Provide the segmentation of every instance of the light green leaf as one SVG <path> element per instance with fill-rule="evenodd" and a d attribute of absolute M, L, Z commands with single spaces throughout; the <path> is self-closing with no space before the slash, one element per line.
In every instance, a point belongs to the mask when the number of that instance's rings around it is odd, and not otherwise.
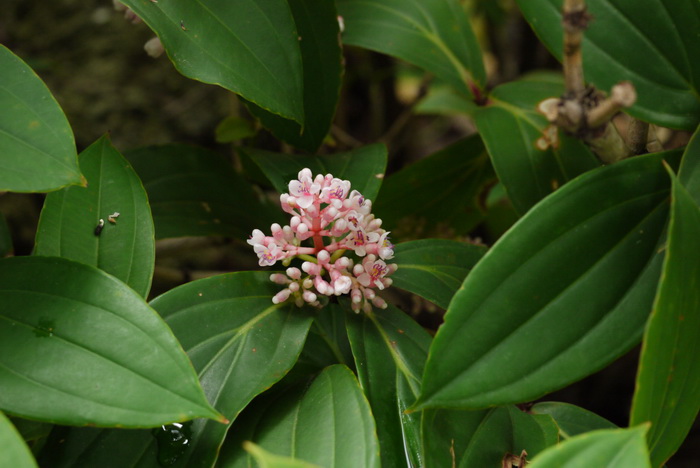
<path fill-rule="evenodd" d="M 123 0 L 124 4 L 131 8 L 160 38 L 173 64 L 183 75 L 206 83 L 217 84 L 274 113 L 304 123 L 303 93 L 303 70 L 297 30 L 288 3 L 283 0 L 269 0 L 262 2 L 251 0 L 238 0 L 233 4 L 216 0 L 172 0 L 156 2 L 144 0 Z"/>
<path fill-rule="evenodd" d="M 662 158 L 676 163 L 678 152 L 668 152 L 637 157 L 593 171 L 574 180 L 538 204 L 497 242 L 470 273 L 452 301 L 431 348 L 423 380 L 422 394 L 417 407 L 450 407 L 475 409 L 494 405 L 528 401 L 566 385 L 600 369 L 638 343 L 650 310 L 663 256 L 658 248 L 667 218 L 669 183 L 662 166 Z"/>
<path fill-rule="evenodd" d="M 587 432 L 600 429 L 613 429 L 618 427 L 612 423 L 598 415 L 582 408 L 571 404 L 558 402 L 541 402 L 534 405 L 530 410 L 531 413 L 551 416 L 557 424 L 559 433 L 564 438 L 569 438 Z"/>
<path fill-rule="evenodd" d="M 486 252 L 486 247 L 455 241 L 436 239 L 425 239 L 395 245 L 395 257 L 391 260 L 398 265 L 398 270 L 392 274 L 393 285 L 400 288 L 414 293 L 445 309 L 469 272 Z"/>
<path fill-rule="evenodd" d="M 663 271 L 652 314 L 645 332 L 630 420 L 631 426 L 651 421 L 648 439 L 653 467 L 661 466 L 681 445 L 691 428 L 700 409 L 700 364 L 697 359 L 698 349 L 698 333 L 700 329 L 700 247 L 700 209 L 676 177 L 672 175 L 673 181 L 670 225 Z"/>
<path fill-rule="evenodd" d="M 38 466 L 31 452 L 18 432 L 12 424 L 2 412 L 0 412 L 0 446 L 2 446 L 2 450 L 0 450 L 0 466 L 10 468 L 32 468 Z"/>
<path fill-rule="evenodd" d="M 295 458 L 275 455 L 263 449 L 258 445 L 248 441 L 243 443 L 243 448 L 252 455 L 260 468 L 321 468 L 317 465 L 311 464 Z"/>
<path fill-rule="evenodd" d="M 65 424 L 132 427 L 148 427 L 200 417 L 224 420 L 207 402 L 191 365 L 171 331 L 141 297 L 115 278 L 95 268 L 57 257 L 15 257 L 0 260 L 0 379 L 4 384 L 0 396 L 0 408 L 12 414 L 32 419 Z"/>
<path fill-rule="evenodd" d="M 31 68 L 4 46 L 0 44 L 0 140 L 0 191 L 31 192 L 44 192 L 54 190 L 67 185 L 84 184 L 78 165 L 75 143 L 71 128 L 62 110 L 46 86 Z"/>
<path fill-rule="evenodd" d="M 37 231 L 35 251 L 36 255 L 64 257 L 99 268 L 123 281 L 144 297 L 148 295 L 154 269 L 155 254 L 154 227 L 146 193 L 138 177 L 129 164 L 111 144 L 107 135 L 103 137 L 82 152 L 79 158 L 80 167 L 88 182 L 88 187 L 70 187 L 47 195 Z M 113 214 L 117 215 L 112 222 L 108 221 Z"/>

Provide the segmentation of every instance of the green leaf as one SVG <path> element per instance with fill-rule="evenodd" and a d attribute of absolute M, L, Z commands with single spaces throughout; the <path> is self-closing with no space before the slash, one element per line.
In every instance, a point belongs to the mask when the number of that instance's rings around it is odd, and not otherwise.
<path fill-rule="evenodd" d="M 462 94 L 458 93 L 454 88 L 446 85 L 432 85 L 425 96 L 415 105 L 414 110 L 416 114 L 457 115 L 467 115 L 471 116 L 477 108 L 477 105 Z"/>
<path fill-rule="evenodd" d="M 600 430 L 579 435 L 543 452 L 528 464 L 528 468 L 549 468 L 553 467 L 570 468 L 650 468 L 648 450 L 645 443 L 645 434 L 648 429 L 648 424 L 627 429 Z"/>
<path fill-rule="evenodd" d="M 0 153 L 2 157 L 0 165 L 0 191 L 33 192 L 43 192 L 57 189 L 67 185 L 84 184 L 78 165 L 75 143 L 71 128 L 63 112 L 55 99 L 46 86 L 30 67 L 0 43 L 0 110 Z"/>
<path fill-rule="evenodd" d="M 201 148 L 184 145 L 171 144 L 162 146 L 148 147 L 127 152 L 125 155 L 140 177 L 148 194 L 158 239 L 174 237 L 217 234 L 247 239 L 252 229 L 275 222 L 278 210 L 259 201 L 251 186 L 233 170 L 230 164 L 217 154 Z"/>
<path fill-rule="evenodd" d="M 376 421 L 383 466 L 403 466 L 409 460 L 418 467 L 421 459 L 420 436 L 420 413 L 406 414 L 405 410 L 418 396 L 421 376 L 431 338 L 426 331 L 406 314 L 390 306 L 389 308 L 365 314 L 346 313 L 347 331 L 354 357 L 360 383 L 370 403 Z"/>
<path fill-rule="evenodd" d="M 425 69 L 466 95 L 476 92 L 485 85 L 486 75 L 479 45 L 469 23 L 464 7 L 457 0 L 337 0 L 338 14 L 344 19 L 345 29 L 342 38 L 345 44 L 357 46 L 394 56 Z"/>
<path fill-rule="evenodd" d="M 335 365 L 327 368 L 316 377 L 310 386 L 299 386 L 295 389 L 281 392 L 279 397 L 268 401 L 267 406 L 253 413 L 241 430 L 232 432 L 233 440 L 229 441 L 218 465 L 224 468 L 251 467 L 250 458 L 239 448 L 245 437 L 252 437 L 254 442 L 269 452 L 305 461 L 319 466 L 339 468 L 348 467 L 368 468 L 379 466 L 379 447 L 372 413 L 353 373 L 344 365 Z"/>
<path fill-rule="evenodd" d="M 678 177 L 681 182 L 695 202 L 700 205 L 700 125 L 690 140 L 685 150 L 679 171 Z"/>
<path fill-rule="evenodd" d="M 263 449 L 258 445 L 248 441 L 243 443 L 243 448 L 252 455 L 260 468 L 321 468 L 317 465 L 311 464 L 295 458 L 279 456 L 273 454 Z"/>
<path fill-rule="evenodd" d="M 436 239 L 426 239 L 402 243 L 395 246 L 395 257 L 391 260 L 399 266 L 396 272 L 392 274 L 393 285 L 418 295 L 445 309 L 469 272 L 486 252 L 486 247 L 455 241 Z"/>
<path fill-rule="evenodd" d="M 479 197 L 486 184 L 496 178 L 480 137 L 474 136 L 462 140 L 389 176 L 384 182 L 372 210 L 392 232 L 394 237 L 405 238 L 417 238 L 426 237 L 447 231 L 455 235 L 467 234 L 483 219 L 483 208 L 480 204 Z"/>
<path fill-rule="evenodd" d="M 663 270 L 652 314 L 645 332 L 630 420 L 632 426 L 648 421 L 652 423 L 648 435 L 648 440 L 653 467 L 661 466 L 681 445 L 691 428 L 700 409 L 700 364 L 697 360 L 698 346 L 697 337 L 700 330 L 700 261 L 700 209 L 676 177 L 672 175 L 673 180 L 670 227 Z"/>
<path fill-rule="evenodd" d="M 560 132 L 555 133 L 555 142 L 546 130 L 551 124 L 535 110 L 538 102 L 550 97 L 562 95 L 564 89 L 562 83 L 534 78 L 505 84 L 494 89 L 487 106 L 478 108 L 475 114 L 476 123 L 490 156 L 499 179 L 504 184 L 515 209 L 522 214 L 543 198 L 576 176 L 601 165 L 583 143 Z M 543 149 L 542 144 L 548 146 Z"/>
<path fill-rule="evenodd" d="M 559 433 L 564 438 L 569 438 L 587 432 L 600 429 L 613 429 L 618 427 L 601 416 L 582 408 L 571 404 L 558 402 L 541 402 L 534 405 L 530 410 L 531 413 L 551 416 L 557 424 Z"/>
<path fill-rule="evenodd" d="M 207 402 L 191 365 L 171 331 L 141 297 L 115 278 L 95 268 L 57 257 L 15 257 L 0 260 L 0 379 L 3 383 L 3 391 L 0 395 L 0 408 L 12 414 L 33 419 L 64 424 L 133 427 L 148 427 L 200 417 L 223 419 Z"/>
<path fill-rule="evenodd" d="M 367 199 L 374 201 L 382 182 L 387 162 L 387 150 L 383 144 L 373 144 L 348 152 L 319 156 L 311 156 L 277 153 L 249 148 L 241 148 L 241 152 L 252 159 L 270 181 L 277 191 L 281 193 L 288 193 L 288 185 L 290 181 L 298 179 L 298 172 L 304 168 L 309 168 L 314 175 L 331 173 L 336 178 L 348 180 L 352 183 L 352 189 L 357 190 Z"/>
<path fill-rule="evenodd" d="M 6 416 L 0 411 L 0 446 L 2 446 L 2 450 L 0 450 L 0 466 L 16 468 L 30 468 L 38 466 L 31 452 L 18 432 Z"/>
<path fill-rule="evenodd" d="M 5 216 L 0 212 L 0 257 L 10 256 L 14 251 L 12 239 L 8 224 L 7 224 Z"/>
<path fill-rule="evenodd" d="M 268 112 L 254 105 L 249 105 L 250 110 L 276 137 L 302 149 L 312 152 L 316 151 L 327 135 L 335 112 L 340 90 L 342 69 L 342 56 L 338 37 L 339 31 L 335 3 L 327 0 L 289 0 L 288 4 L 294 17 L 299 36 L 299 43 L 303 65 L 304 113 L 305 119 L 302 125 L 291 120 L 287 120 Z"/>
<path fill-rule="evenodd" d="M 123 0 L 124 4 L 131 8 L 160 38 L 173 64 L 183 75 L 206 83 L 217 84 L 274 113 L 299 122 L 304 122 L 302 61 L 297 30 L 288 3 L 283 0 L 270 0 L 263 2 L 252 0 L 241 0 L 236 2 L 235 7 L 228 3 L 215 0 L 204 0 L 193 2 L 186 0 L 165 1 Z"/>
<path fill-rule="evenodd" d="M 692 58 L 700 56 L 700 37 L 696 34 L 700 26 L 700 6 L 696 0 L 663 0 L 652 2 L 640 8 L 637 0 L 589 0 L 586 5 L 593 19 L 583 35 L 582 49 L 584 72 L 587 80 L 606 92 L 615 84 L 623 80 L 631 80 L 637 91 L 637 101 L 629 110 L 630 114 L 640 119 L 664 126 L 694 130 L 700 120 L 700 62 Z M 562 0 L 516 0 L 526 19 L 549 50 L 561 61 L 563 53 L 563 35 L 561 14 Z"/>
<path fill-rule="evenodd" d="M 475 409 L 495 405 L 528 401 L 566 385 L 600 369 L 638 343 L 651 307 L 663 255 L 658 248 L 667 218 L 669 183 L 662 166 L 662 158 L 677 162 L 677 151 L 637 157 L 595 170 L 572 181 L 534 207 L 496 243 L 470 273 L 452 301 L 431 348 L 423 380 L 422 394 L 417 407 L 451 407 Z"/>
<path fill-rule="evenodd" d="M 88 187 L 70 187 L 47 195 L 42 212 L 36 237 L 35 255 L 59 256 L 97 267 L 123 281 L 144 297 L 148 295 L 154 269 L 155 254 L 154 227 L 146 193 L 137 175 L 120 153 L 112 146 L 108 136 L 103 136 L 79 155 L 80 167 L 88 182 Z M 109 221 L 111 215 L 116 213 L 117 217 Z"/>
<path fill-rule="evenodd" d="M 235 142 L 250 137 L 255 136 L 257 132 L 253 125 L 249 120 L 235 116 L 229 116 L 218 124 L 215 131 L 215 138 L 218 143 L 226 143 Z"/>
<path fill-rule="evenodd" d="M 314 373 L 334 364 L 343 364 L 353 368 L 353 358 L 346 331 L 345 322 L 346 309 L 337 304 L 329 303 L 316 313 L 303 350 L 296 365 L 303 364 L 306 370 L 312 370 L 306 374 Z"/>

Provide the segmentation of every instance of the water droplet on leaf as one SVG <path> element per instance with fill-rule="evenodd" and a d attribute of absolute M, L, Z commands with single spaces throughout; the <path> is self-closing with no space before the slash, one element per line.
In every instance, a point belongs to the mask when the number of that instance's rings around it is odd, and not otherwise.
<path fill-rule="evenodd" d="M 156 438 L 158 448 L 157 455 L 158 463 L 162 466 L 172 466 L 187 450 L 191 440 L 191 427 L 192 421 L 181 423 L 175 423 L 163 426 L 153 429 L 152 434 Z"/>

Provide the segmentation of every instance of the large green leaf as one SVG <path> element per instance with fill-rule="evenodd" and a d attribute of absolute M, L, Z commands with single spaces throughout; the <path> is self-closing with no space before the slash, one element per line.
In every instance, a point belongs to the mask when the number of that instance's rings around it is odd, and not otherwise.
<path fill-rule="evenodd" d="M 10 468 L 32 468 L 38 466 L 31 452 L 18 432 L 12 424 L 2 412 L 0 412 L 0 444 L 3 448 L 0 451 L 0 466 Z"/>
<path fill-rule="evenodd" d="M 33 419 L 66 424 L 132 427 L 146 427 L 201 417 L 224 420 L 207 402 L 191 364 L 170 330 L 152 309 L 132 290 L 111 276 L 95 268 L 58 257 L 15 257 L 0 260 L 0 379 L 3 389 L 0 395 L 0 408 L 10 413 Z"/>
<path fill-rule="evenodd" d="M 338 36 L 339 32 L 337 16 L 334 2 L 326 0 L 289 0 L 288 4 L 294 17 L 299 36 L 299 42 L 303 64 L 304 113 L 305 119 L 302 125 L 267 112 L 253 104 L 248 107 L 275 136 L 300 148 L 313 152 L 320 146 L 329 131 L 339 97 L 342 69 L 341 61 L 342 57 Z"/>
<path fill-rule="evenodd" d="M 696 59 L 700 54 L 700 37 L 696 34 L 700 27 L 700 4 L 695 0 L 662 0 L 645 3 L 641 9 L 638 0 L 589 0 L 586 5 L 593 19 L 583 36 L 582 48 L 584 71 L 587 81 L 606 91 L 619 81 L 628 80 L 634 84 L 639 98 L 629 111 L 635 117 L 664 126 L 694 130 L 700 120 L 700 62 Z M 563 53 L 563 35 L 561 15 L 562 0 L 517 0 L 524 16 L 550 51 L 561 60 Z"/>
<path fill-rule="evenodd" d="M 384 182 L 376 202 L 373 207 L 373 212 L 384 221 L 384 227 L 390 230 L 395 237 L 412 239 L 426 237 L 447 231 L 457 235 L 467 234 L 483 217 L 483 209 L 480 205 L 479 198 L 487 183 L 496 178 L 482 142 L 477 135 L 462 140 L 389 176 Z"/>
<path fill-rule="evenodd" d="M 345 25 L 345 30 L 342 37 L 344 43 L 369 49 L 397 57 L 427 70 L 467 95 L 477 92 L 485 84 L 486 76 L 482 60 L 481 51 L 467 18 L 464 8 L 457 0 L 337 0 L 336 5 Z"/>
<path fill-rule="evenodd" d="M 617 429 L 601 430 L 579 435 L 545 451 L 534 459 L 528 468 L 549 468 L 553 467 L 568 468 L 650 468 L 648 449 L 645 443 L 645 434 L 649 427 L 645 425 L 627 429 Z"/>
<path fill-rule="evenodd" d="M 97 267 L 113 275 L 130 286 L 144 297 L 148 295 L 153 274 L 155 254 L 154 227 L 146 193 L 138 177 L 129 164 L 111 144 L 108 137 L 104 136 L 80 154 L 80 167 L 88 182 L 88 187 L 70 187 L 47 195 L 42 212 L 36 237 L 35 255 L 59 256 Z M 113 223 L 109 221 L 109 216 L 119 212 Z"/>
<path fill-rule="evenodd" d="M 246 239 L 252 230 L 275 221 L 276 212 L 272 207 L 259 201 L 251 186 L 234 171 L 230 164 L 217 154 L 201 148 L 184 145 L 171 144 L 162 146 L 148 147 L 127 152 L 125 155 L 140 177 L 147 191 L 153 215 L 157 238 L 220 234 Z"/>
<path fill-rule="evenodd" d="M 562 95 L 564 88 L 561 82 L 532 78 L 505 84 L 494 89 L 487 106 L 478 108 L 475 114 L 476 123 L 490 156 L 499 179 L 503 183 L 516 210 L 522 214 L 543 198 L 577 176 L 600 165 L 594 155 L 579 141 L 560 132 L 551 146 L 541 150 L 538 141 L 547 142 L 545 135 L 549 122 L 536 111 L 537 103 L 547 98 Z"/>
<path fill-rule="evenodd" d="M 418 407 L 445 407 L 480 408 L 494 405 L 527 401 L 564 386 L 603 367 L 639 342 L 652 304 L 663 253 L 658 247 L 667 218 L 669 181 L 662 166 L 662 158 L 676 163 L 678 152 L 668 152 L 637 157 L 593 171 L 574 180 L 538 204 L 499 240 L 470 273 L 452 301 L 432 346 L 423 379 L 422 393 Z"/>
<path fill-rule="evenodd" d="M 700 330 L 700 247 L 700 209 L 674 175 L 671 209 L 671 217 L 663 271 L 652 314 L 645 332 L 630 420 L 632 426 L 648 421 L 652 423 L 648 435 L 648 440 L 653 467 L 661 466 L 682 444 L 693 424 L 700 408 L 700 363 L 697 359 L 699 349 L 698 334 Z"/>
<path fill-rule="evenodd" d="M 349 152 L 320 156 L 309 156 L 277 153 L 249 148 L 241 148 L 242 152 L 252 159 L 270 181 L 277 191 L 287 194 L 289 181 L 297 179 L 298 173 L 302 168 L 309 168 L 314 175 L 331 173 L 334 177 L 350 181 L 354 190 L 358 190 L 367 199 L 374 201 L 376 196 L 379 191 L 387 164 L 387 150 L 383 144 L 373 144 Z"/>
<path fill-rule="evenodd" d="M 216 276 L 192 282 L 176 288 L 153 300 L 152 305 L 164 318 L 184 347 L 193 363 L 207 397 L 231 422 L 252 399 L 282 378 L 294 364 L 303 346 L 311 321 L 309 312 L 285 304 L 273 305 L 270 299 L 280 287 L 269 281 L 269 274 L 261 272 L 242 272 Z M 213 465 L 228 428 L 225 424 L 208 424 L 204 419 L 197 419 L 190 426 L 189 444 L 182 450 L 169 457 L 170 447 L 166 444 L 156 445 L 156 441 L 149 431 L 100 431 L 73 430 L 62 445 L 70 448 L 51 461 L 51 466 L 102 466 L 109 464 L 116 467 L 153 466 L 157 457 L 171 460 L 173 466 L 201 467 Z M 114 461 L 114 451 L 127 453 L 122 460 Z"/>
<path fill-rule="evenodd" d="M 263 408 L 258 408 L 251 419 L 245 419 L 240 431 L 234 431 L 217 466 L 224 468 L 250 467 L 252 459 L 241 448 L 241 442 L 249 438 L 266 450 L 274 454 L 289 456 L 328 468 L 341 468 L 346 467 L 369 468 L 379 466 L 379 446 L 372 413 L 354 375 L 348 368 L 342 365 L 335 365 L 327 368 L 316 377 L 310 386 L 300 386 L 293 390 L 287 390 Z"/>
<path fill-rule="evenodd" d="M 172 0 L 156 2 L 149 0 L 123 0 L 125 4 L 137 13 L 159 36 L 172 62 L 183 75 L 207 83 L 217 84 L 238 94 L 267 110 L 298 122 L 304 122 L 303 84 L 303 69 L 297 29 L 289 6 L 285 0 L 269 0 L 262 2 L 251 0 L 224 1 L 220 0 Z"/>
<path fill-rule="evenodd" d="M 347 329 L 361 386 L 368 398 L 376 421 L 383 466 L 404 466 L 409 459 L 416 466 L 420 466 L 421 453 L 420 444 L 420 413 L 406 414 L 405 410 L 416 398 L 419 392 L 420 378 L 430 342 L 430 337 L 424 329 L 404 313 L 392 307 L 367 314 L 354 314 L 348 311 L 347 316 Z"/>
<path fill-rule="evenodd" d="M 0 142 L 0 191 L 34 192 L 55 190 L 67 185 L 84 184 L 79 170 L 74 138 L 69 123 L 55 99 L 45 85 L 32 69 L 5 47 L 0 44 Z"/>
<path fill-rule="evenodd" d="M 700 205 L 700 125 L 689 142 L 686 148 L 679 172 L 678 177 L 681 182 L 695 202 Z"/>
<path fill-rule="evenodd" d="M 395 245 L 395 257 L 391 260 L 399 266 L 398 270 L 392 274 L 393 285 L 402 289 L 415 293 L 441 307 L 446 309 L 455 293 L 459 288 L 469 272 L 486 252 L 486 247 L 456 241 L 437 239 L 425 239 L 403 243 Z"/>
<path fill-rule="evenodd" d="M 569 438 L 587 432 L 600 429 L 613 429 L 617 427 L 606 419 L 580 407 L 571 404 L 559 402 L 541 402 L 534 405 L 530 410 L 531 413 L 547 415 L 551 416 L 555 421 L 558 427 L 559 434 L 564 438 Z"/>

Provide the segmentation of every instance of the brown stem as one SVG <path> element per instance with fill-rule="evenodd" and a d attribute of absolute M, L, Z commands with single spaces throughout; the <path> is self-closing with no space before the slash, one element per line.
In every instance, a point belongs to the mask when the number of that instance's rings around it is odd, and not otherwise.
<path fill-rule="evenodd" d="M 583 36 L 583 31 L 587 28 L 590 16 L 587 12 L 585 0 L 565 0 L 563 11 L 564 49 L 564 58 L 563 62 L 566 87 L 567 91 L 571 93 L 579 93 L 583 91 L 585 87 L 583 68 L 582 63 L 581 44 Z"/>
<path fill-rule="evenodd" d="M 641 154 L 647 151 L 647 142 L 649 131 L 649 123 L 635 119 L 631 119 L 628 128 L 627 135 L 628 145 L 634 154 Z"/>

